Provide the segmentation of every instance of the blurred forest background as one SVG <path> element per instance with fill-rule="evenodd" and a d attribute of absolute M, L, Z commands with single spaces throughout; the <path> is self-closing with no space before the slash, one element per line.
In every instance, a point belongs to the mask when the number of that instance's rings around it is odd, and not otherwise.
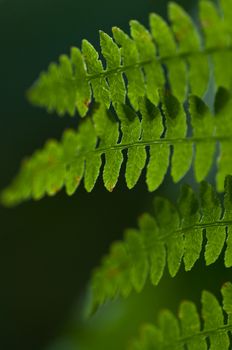
<path fill-rule="evenodd" d="M 151 210 L 153 194 L 147 192 L 143 178 L 133 191 L 126 190 L 123 177 L 119 185 L 113 193 L 107 193 L 100 181 L 92 194 L 87 194 L 81 186 L 75 195 L 69 199 L 63 192 L 53 198 L 47 198 L 39 202 L 30 202 L 10 210 L 0 207 L 0 348 L 5 350 L 16 349 L 32 350 L 51 349 L 76 349 L 87 350 L 122 349 L 128 337 L 136 333 L 140 321 L 147 320 L 156 321 L 156 312 L 164 306 L 170 307 L 175 311 L 181 298 L 189 298 L 195 301 L 199 300 L 201 288 L 206 288 L 217 293 L 224 281 L 229 279 L 230 271 L 225 271 L 221 263 L 206 269 L 202 259 L 191 273 L 180 274 L 174 281 L 167 275 L 157 289 L 148 287 L 141 296 L 134 295 L 129 301 L 115 303 L 105 308 L 89 321 L 83 322 L 81 318 L 85 292 L 91 271 L 99 262 L 102 255 L 106 253 L 111 242 L 122 237 L 123 229 L 136 225 L 136 218 L 146 210 Z M 154 11 L 166 16 L 167 0 L 100 0 L 96 1 L 66 0 L 0 0 L 0 173 L 0 189 L 7 185 L 16 172 L 23 157 L 30 154 L 50 137 L 60 138 L 63 130 L 68 127 L 76 127 L 79 121 L 78 116 L 72 119 L 68 117 L 61 118 L 29 105 L 25 98 L 25 91 L 37 77 L 40 71 L 47 68 L 50 61 L 56 60 L 61 53 L 68 53 L 71 46 L 80 46 L 83 37 L 99 48 L 98 30 L 101 29 L 110 34 L 112 25 L 116 25 L 128 32 L 128 23 L 130 19 L 137 19 L 147 26 L 149 12 Z M 174 186 L 168 175 L 165 182 L 157 193 L 176 199 L 179 186 Z M 195 13 L 197 0 L 184 1 L 176 1 L 181 4 L 190 12 Z M 183 182 L 192 182 L 192 173 Z"/>

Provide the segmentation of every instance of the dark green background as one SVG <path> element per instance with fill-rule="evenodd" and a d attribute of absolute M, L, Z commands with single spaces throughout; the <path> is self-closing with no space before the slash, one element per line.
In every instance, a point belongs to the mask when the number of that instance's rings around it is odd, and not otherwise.
<path fill-rule="evenodd" d="M 5 350 L 12 349 L 36 350 L 41 349 L 59 335 L 78 297 L 83 294 L 92 268 L 98 263 L 100 258 L 107 250 L 111 241 L 121 237 L 124 228 L 136 224 L 136 217 L 150 207 L 153 195 L 148 193 L 142 179 L 133 191 L 127 191 L 123 179 L 113 194 L 108 194 L 100 182 L 92 194 L 87 194 L 81 187 L 72 198 L 68 198 L 62 193 L 54 198 L 48 198 L 36 203 L 27 203 L 13 209 L 0 208 L 0 348 Z M 167 0 L 157 0 L 77 1 L 73 0 L 0 0 L 0 165 L 0 188 L 6 186 L 17 170 L 21 159 L 43 144 L 48 137 L 59 138 L 66 127 L 77 126 L 78 118 L 71 119 L 67 117 L 61 119 L 29 105 L 24 96 L 26 90 L 36 78 L 41 70 L 46 68 L 49 62 L 57 59 L 59 54 L 68 52 L 71 45 L 80 46 L 82 38 L 86 38 L 98 47 L 98 28 L 109 33 L 114 24 L 128 31 L 128 21 L 134 17 L 146 25 L 149 12 L 154 11 L 165 15 Z M 226 273 L 222 276 L 219 263 L 217 278 L 213 267 L 210 274 L 199 274 L 199 267 L 195 275 L 188 275 L 188 283 L 194 280 L 195 288 L 200 288 L 203 278 L 207 286 L 215 285 L 212 276 L 219 282 L 224 281 Z M 158 192 L 175 198 L 177 190 L 168 179 Z M 189 9 L 197 3 L 193 0 L 179 2 Z M 194 291 L 190 284 L 185 287 L 194 294 Z"/>

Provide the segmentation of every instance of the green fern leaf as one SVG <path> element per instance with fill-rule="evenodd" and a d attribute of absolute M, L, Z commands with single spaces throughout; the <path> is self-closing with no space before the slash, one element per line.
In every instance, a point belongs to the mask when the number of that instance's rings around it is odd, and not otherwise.
<path fill-rule="evenodd" d="M 140 114 L 136 113 L 131 107 L 123 104 L 117 104 L 116 114 L 106 110 L 104 106 L 97 106 L 92 118 L 87 118 L 81 124 L 77 132 L 69 130 L 65 132 L 61 142 L 51 141 L 41 150 L 36 152 L 31 158 L 23 162 L 20 173 L 11 186 L 3 193 L 2 200 L 6 205 L 13 205 L 30 198 L 39 199 L 46 195 L 53 195 L 64 187 L 69 195 L 73 194 L 83 178 L 86 191 L 92 191 L 99 176 L 102 163 L 104 185 L 109 191 L 113 190 L 117 183 L 122 163 L 125 155 L 126 167 L 125 176 L 128 189 L 134 187 L 141 175 L 142 170 L 146 167 L 146 182 L 150 191 L 155 190 L 162 182 L 170 164 L 173 179 L 176 183 L 185 175 L 193 162 L 197 182 L 202 181 L 207 175 L 213 162 L 217 141 L 220 146 L 220 154 L 218 158 L 217 187 L 219 191 L 223 191 L 225 175 L 232 174 L 231 152 L 232 132 L 231 118 L 232 104 L 232 95 L 226 90 L 220 87 L 215 100 L 215 113 L 211 112 L 208 107 L 202 100 L 195 96 L 190 96 L 189 111 L 185 111 L 182 105 L 174 96 L 161 93 L 161 109 L 152 104 L 149 100 L 143 98 L 139 100 Z M 193 136 L 188 136 L 191 129 L 187 122 L 187 116 L 190 111 Z M 121 153 L 124 149 L 126 154 Z"/>
<path fill-rule="evenodd" d="M 200 187 L 199 200 L 190 186 L 184 186 L 179 199 L 177 208 L 166 199 L 157 197 L 154 203 L 155 213 L 154 217 L 146 213 L 139 219 L 138 230 L 127 230 L 124 241 L 113 244 L 111 251 L 103 260 L 101 265 L 93 274 L 91 283 L 93 295 L 93 307 L 97 306 L 109 298 L 125 294 L 123 290 L 123 281 L 127 280 L 127 291 L 134 289 L 139 292 L 143 287 L 148 276 L 154 285 L 158 284 L 164 272 L 166 261 L 170 275 L 174 277 L 178 271 L 183 260 L 186 271 L 190 271 L 204 250 L 206 266 L 217 261 L 226 243 L 224 264 L 228 268 L 232 267 L 232 241 L 232 176 L 227 176 L 225 184 L 225 190 L 224 211 L 214 189 L 204 181 Z M 115 247 L 120 246 L 123 254 L 115 254 Z M 204 236 L 206 237 L 206 245 L 202 245 Z"/>
<path fill-rule="evenodd" d="M 226 30 L 227 26 L 228 16 L 226 21 L 222 21 L 220 16 L 217 10 L 211 1 L 206 0 L 202 0 L 200 3 L 200 17 L 204 34 L 205 45 L 208 50 L 214 46 L 216 42 L 217 47 L 226 47 L 231 41 L 229 31 Z M 229 51 L 225 51 L 223 55 L 220 55 L 217 51 L 213 52 L 211 57 L 214 68 L 215 83 L 219 86 L 223 86 L 227 88 L 231 88 L 231 79 L 223 67 L 227 67 L 230 63 L 232 58 L 232 54 L 230 50 Z M 224 14 L 226 13 L 224 10 Z"/>
<path fill-rule="evenodd" d="M 173 94 L 179 98 L 177 99 L 183 100 L 185 99 L 187 86 L 186 62 L 178 57 L 178 51 L 173 33 L 171 29 L 167 23 L 159 16 L 153 13 L 150 17 L 150 22 L 151 32 L 159 50 L 160 57 L 171 57 L 174 59 L 168 59 L 166 63 L 166 67 L 168 71 L 168 76 L 170 85 L 172 86 Z"/>
<path fill-rule="evenodd" d="M 174 33 L 178 46 L 178 51 L 179 55 L 186 56 L 186 60 L 188 67 L 188 74 L 189 84 L 192 93 L 198 96 L 203 96 L 207 88 L 208 83 L 209 79 L 209 72 L 208 59 L 207 55 L 203 55 L 202 52 L 203 49 L 201 43 L 200 37 L 192 20 L 180 6 L 176 4 L 171 2 L 168 9 L 169 11 L 169 16 L 171 23 L 171 27 Z M 175 82 L 173 80 L 173 86 L 177 83 L 180 85 L 180 75 Z M 189 55 L 190 52 L 194 52 L 194 55 Z M 182 80 L 182 85 L 184 82 Z"/>
<path fill-rule="evenodd" d="M 198 31 L 189 15 L 178 5 L 170 2 L 169 11 L 170 27 L 160 16 L 151 13 L 150 20 L 150 32 L 141 24 L 133 19 L 130 23 L 131 38 L 117 27 L 113 28 L 113 39 L 104 32 L 100 32 L 100 38 L 101 52 L 106 62 L 106 66 L 100 61 L 98 53 L 88 41 L 84 40 L 82 46 L 82 53 L 74 47 L 71 51 L 71 56 L 62 55 L 58 64 L 51 64 L 47 73 L 43 72 L 28 93 L 29 98 L 32 103 L 46 108 L 50 111 L 56 110 L 59 115 L 66 113 L 74 115 L 76 108 L 81 116 L 85 116 L 92 98 L 108 107 L 111 101 L 116 108 L 117 103 L 124 103 L 127 94 L 134 109 L 138 111 L 138 99 L 145 96 L 155 105 L 159 102 L 158 88 L 163 88 L 167 82 L 170 86 L 173 94 L 181 101 L 185 101 L 188 90 L 201 98 L 207 89 L 212 60 L 216 85 L 231 89 L 232 75 L 230 68 L 232 56 L 232 34 L 230 26 L 232 18 L 231 12 L 232 0 L 221 1 L 221 9 L 224 15 L 219 14 L 219 10 L 210 1 L 200 0 L 200 21 L 203 35 L 199 35 Z M 169 72 L 166 80 L 165 71 Z"/>
<path fill-rule="evenodd" d="M 141 330 L 140 335 L 137 339 L 132 341 L 129 347 L 130 350 L 148 350 L 152 349 L 156 350 L 173 349 L 205 350 L 210 348 L 212 350 L 225 349 L 229 349 L 232 345 L 231 341 L 232 327 L 231 317 L 232 311 L 231 307 L 232 303 L 232 284 L 228 282 L 222 287 L 221 292 L 223 299 L 223 307 L 213 294 L 203 290 L 202 297 L 202 317 L 203 323 L 201 326 L 201 318 L 194 303 L 187 301 L 182 302 L 179 309 L 179 319 L 176 318 L 170 311 L 166 310 L 161 313 L 159 319 L 159 326 L 157 327 L 151 324 L 145 324 Z M 223 317 L 225 312 L 226 318 Z"/>

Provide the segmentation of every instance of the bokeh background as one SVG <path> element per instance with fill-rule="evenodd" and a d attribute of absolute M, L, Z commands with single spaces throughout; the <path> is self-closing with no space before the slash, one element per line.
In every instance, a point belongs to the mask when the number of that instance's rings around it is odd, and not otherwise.
<path fill-rule="evenodd" d="M 87 194 L 81 187 L 73 197 L 68 198 L 63 192 L 53 198 L 47 198 L 35 203 L 30 202 L 13 209 L 0 208 L 0 348 L 5 350 L 16 349 L 32 350 L 49 349 L 77 349 L 86 350 L 123 349 L 127 338 L 135 333 L 140 322 L 144 320 L 155 320 L 157 311 L 164 306 L 171 307 L 175 312 L 179 302 L 183 297 L 199 301 L 201 287 L 217 292 L 220 286 L 231 274 L 231 270 L 224 271 L 222 262 L 206 269 L 202 258 L 191 273 L 180 273 L 174 281 L 167 275 L 157 289 L 147 287 L 142 295 L 134 295 L 130 300 L 109 305 L 96 315 L 92 320 L 82 321 L 83 308 L 86 296 L 86 287 L 92 270 L 99 262 L 102 255 L 107 252 L 111 242 L 122 237 L 123 229 L 136 225 L 136 217 L 151 208 L 153 195 L 148 193 L 142 178 L 134 190 L 128 192 L 122 177 L 118 186 L 113 193 L 109 193 L 104 189 L 100 180 L 93 193 Z M 72 119 L 68 117 L 59 118 L 54 114 L 49 115 L 43 110 L 30 106 L 25 99 L 25 92 L 42 70 L 62 53 L 68 53 L 71 46 L 80 46 L 82 38 L 87 39 L 99 48 L 98 33 L 99 28 L 110 34 L 112 25 L 116 25 L 128 31 L 128 21 L 135 17 L 147 26 L 149 12 L 154 11 L 166 16 L 167 0 L 97 0 L 0 0 L 0 189 L 7 185 L 18 169 L 21 159 L 43 145 L 47 138 L 59 138 L 65 128 L 76 127 L 79 121 L 78 115 Z M 171 179 L 167 175 L 165 182 L 157 192 L 175 200 L 180 186 L 173 186 Z M 190 12 L 195 12 L 196 0 L 178 1 Z M 192 172 L 183 181 L 192 183 Z"/>

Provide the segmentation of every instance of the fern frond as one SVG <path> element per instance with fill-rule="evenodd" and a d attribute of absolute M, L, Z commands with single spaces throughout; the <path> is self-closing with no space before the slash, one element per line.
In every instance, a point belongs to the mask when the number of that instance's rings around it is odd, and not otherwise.
<path fill-rule="evenodd" d="M 140 98 L 146 96 L 154 105 L 159 102 L 158 89 L 163 87 L 168 82 L 173 94 L 181 101 L 185 101 L 187 90 L 201 98 L 207 89 L 212 62 L 214 69 L 215 85 L 231 88 L 232 80 L 231 62 L 232 58 L 232 37 L 231 26 L 232 16 L 231 12 L 232 0 L 221 0 L 221 13 L 212 2 L 205 0 L 200 0 L 200 13 L 201 35 L 198 31 L 189 15 L 178 5 L 170 2 L 169 11 L 170 27 L 160 16 L 151 13 L 150 20 L 150 32 L 136 20 L 130 22 L 131 37 L 118 28 L 113 27 L 113 38 L 101 31 L 100 36 L 101 53 L 106 63 L 106 67 L 100 59 L 97 51 L 87 40 L 83 41 L 81 50 L 72 47 L 70 57 L 62 54 L 58 64 L 52 63 L 49 67 L 47 72 L 43 72 L 28 94 L 30 101 L 36 105 L 45 107 L 50 111 L 56 110 L 59 115 L 66 113 L 74 115 L 76 108 L 81 116 L 85 116 L 93 97 L 98 102 L 103 103 L 107 109 L 112 101 L 114 107 L 119 103 L 124 103 L 127 94 L 134 109 L 138 110 Z M 166 82 L 165 71 L 168 71 L 168 77 Z"/>
<path fill-rule="evenodd" d="M 200 316 L 194 303 L 187 301 L 181 303 L 179 310 L 178 318 L 173 315 L 169 310 L 165 310 L 160 314 L 158 327 L 151 324 L 146 324 L 142 327 L 140 335 L 137 339 L 133 341 L 129 347 L 130 350 L 158 350 L 175 349 L 181 350 L 185 349 L 192 350 L 207 350 L 205 349 L 217 350 L 222 349 L 227 350 L 232 348 L 231 333 L 232 335 L 232 284 L 228 282 L 223 285 L 221 292 L 223 300 L 222 307 L 217 299 L 212 293 L 205 291 L 202 294 L 202 312 Z"/>
<path fill-rule="evenodd" d="M 182 105 L 174 96 L 161 93 L 162 104 L 160 109 L 144 98 L 140 102 L 140 108 L 141 114 L 137 114 L 129 107 L 125 105 L 118 105 L 116 110 L 117 116 L 101 106 L 93 113 L 93 118 L 87 118 L 81 124 L 77 132 L 69 130 L 65 132 L 61 142 L 49 141 L 44 148 L 23 163 L 20 173 L 11 186 L 3 193 L 2 200 L 7 205 L 13 205 L 30 198 L 39 199 L 46 195 L 53 195 L 64 186 L 68 195 L 73 194 L 83 178 L 86 191 L 92 190 L 99 175 L 102 164 L 104 164 L 103 177 L 105 187 L 111 192 L 117 183 L 124 156 L 126 150 L 126 166 L 125 177 L 128 188 L 132 188 L 137 182 L 144 167 L 147 167 L 146 182 L 150 191 L 154 190 L 161 184 L 166 173 L 170 162 L 171 149 L 173 149 L 171 161 L 171 173 L 175 182 L 179 181 L 191 167 L 195 147 L 194 166 L 196 178 L 198 182 L 202 181 L 207 175 L 212 165 L 217 142 L 220 144 L 220 154 L 218 158 L 217 189 L 223 192 L 225 175 L 232 174 L 231 152 L 232 146 L 232 126 L 231 122 L 232 104 L 232 95 L 226 90 L 220 87 L 215 100 L 215 114 L 211 113 L 206 104 L 196 96 L 191 96 L 189 102 L 189 112 L 193 129 L 192 136 L 187 136 L 190 132 L 185 111 Z"/>
<path fill-rule="evenodd" d="M 149 276 L 153 285 L 157 285 L 163 275 L 166 264 L 172 277 L 176 275 L 183 260 L 186 271 L 190 271 L 204 250 L 206 266 L 217 261 L 226 243 L 224 264 L 227 268 L 232 267 L 232 176 L 227 176 L 225 184 L 224 211 L 222 207 L 220 201 L 211 185 L 203 182 L 200 187 L 199 200 L 190 186 L 183 186 L 177 208 L 166 199 L 158 197 L 154 200 L 155 215 L 144 214 L 139 220 L 137 229 L 130 229 L 125 232 L 124 240 L 113 244 L 109 254 L 103 258 L 101 266 L 94 271 L 91 282 L 93 301 L 92 305 L 93 309 L 117 295 L 128 296 L 133 289 L 140 292 Z M 204 235 L 207 242 L 204 247 L 203 242 Z"/>

